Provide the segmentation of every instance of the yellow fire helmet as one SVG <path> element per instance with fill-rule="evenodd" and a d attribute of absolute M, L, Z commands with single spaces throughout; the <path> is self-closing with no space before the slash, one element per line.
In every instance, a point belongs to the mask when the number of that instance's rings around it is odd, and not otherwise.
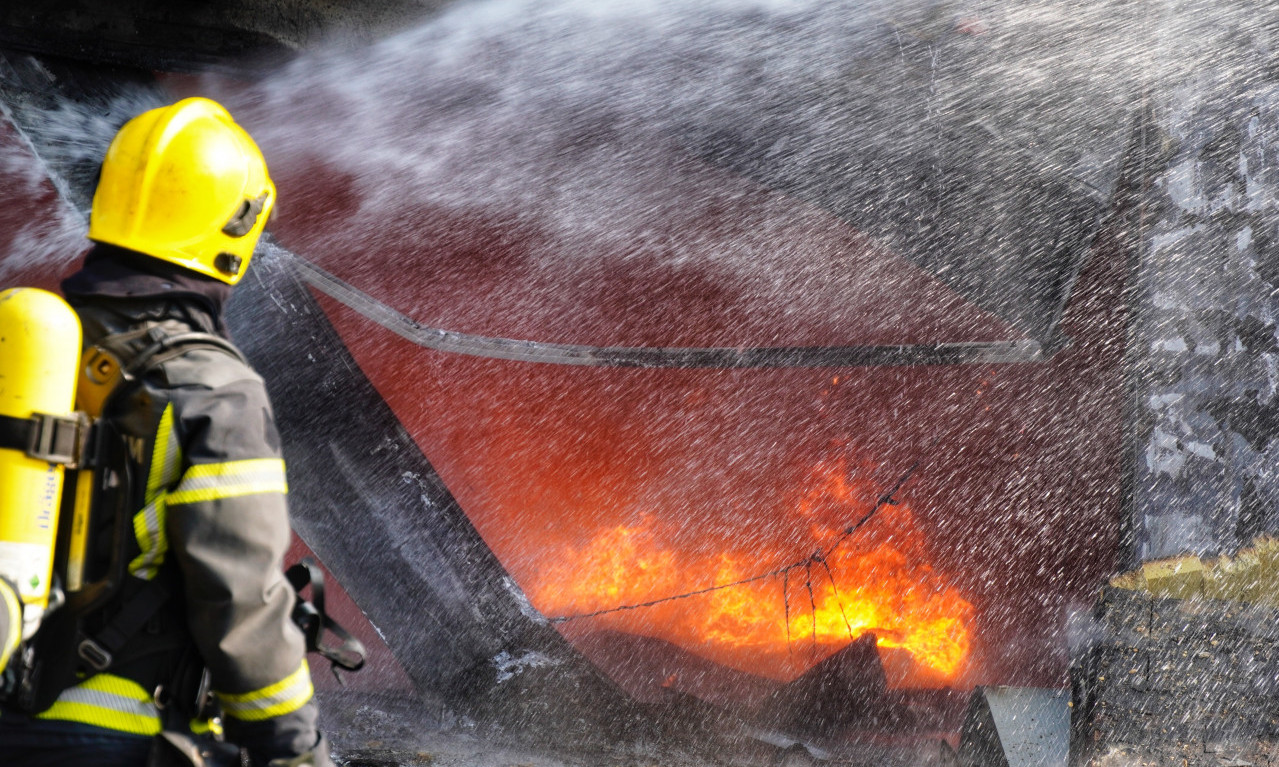
<path fill-rule="evenodd" d="M 137 115 L 120 129 L 106 152 L 92 206 L 88 238 L 148 255 L 233 285 L 242 278 L 274 204 L 276 192 L 259 147 L 220 104 L 205 98 L 195 97 Z"/>

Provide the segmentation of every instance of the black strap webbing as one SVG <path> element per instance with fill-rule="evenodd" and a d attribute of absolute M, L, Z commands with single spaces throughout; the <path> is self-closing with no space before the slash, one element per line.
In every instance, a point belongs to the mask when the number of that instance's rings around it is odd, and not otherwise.
<path fill-rule="evenodd" d="M 25 419 L 0 414 L 0 447 L 20 451 L 32 458 L 75 467 L 80 457 L 83 439 L 87 436 L 89 422 L 79 414 L 64 416 L 36 413 Z"/>
<path fill-rule="evenodd" d="M 83 661 L 96 671 L 101 671 L 110 666 L 114 658 L 125 646 L 167 602 L 173 593 L 161 576 L 145 583 L 131 598 L 127 599 L 122 607 L 95 636 L 86 637 L 80 641 L 77 651 Z"/>
<path fill-rule="evenodd" d="M 29 418 L 18 418 L 4 415 L 0 415 L 0 448 L 11 449 L 25 452 L 30 444 L 30 435 L 35 423 Z"/>
<path fill-rule="evenodd" d="M 350 671 L 358 671 L 365 663 L 366 651 L 362 643 L 328 615 L 325 609 L 325 591 L 323 571 L 309 556 L 286 570 L 286 577 L 298 594 L 292 616 L 294 621 L 304 633 L 308 651 L 319 653 L 332 664 L 335 675 L 339 666 Z M 329 645 L 324 642 L 324 635 L 327 630 L 341 641 L 337 646 Z M 311 601 L 302 598 L 300 592 L 309 585 L 311 589 Z"/>

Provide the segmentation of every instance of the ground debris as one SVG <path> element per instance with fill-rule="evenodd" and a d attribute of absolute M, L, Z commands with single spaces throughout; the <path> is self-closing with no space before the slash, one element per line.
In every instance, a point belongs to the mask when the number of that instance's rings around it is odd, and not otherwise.
<path fill-rule="evenodd" d="M 1073 707 L 1072 728 L 1072 764 L 1093 767 L 1143 767 L 1147 765 L 1185 765 L 1189 767 L 1214 767 L 1279 764 L 1279 664 L 1279 646 L 1273 633 L 1279 614 L 1274 608 L 1201 598 L 1173 599 L 1110 587 L 1102 593 L 1093 615 L 1102 630 L 1096 642 L 1072 650 Z"/>
<path fill-rule="evenodd" d="M 341 767 L 402 767 L 426 765 L 431 765 L 435 763 L 434 758 L 431 753 L 420 751 L 409 751 L 380 748 L 371 748 L 367 749 L 355 749 L 335 756 L 335 762 Z"/>

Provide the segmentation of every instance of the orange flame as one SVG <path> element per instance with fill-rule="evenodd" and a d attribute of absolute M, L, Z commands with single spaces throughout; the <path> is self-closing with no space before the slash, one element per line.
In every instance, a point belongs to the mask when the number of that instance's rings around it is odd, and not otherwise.
<path fill-rule="evenodd" d="M 676 523 L 646 514 L 636 524 L 603 530 L 581 549 L 563 551 L 554 564 L 533 577 L 528 593 L 534 604 L 546 615 L 584 614 L 619 606 L 656 602 L 644 608 L 607 613 L 590 620 L 592 629 L 604 627 L 661 637 L 720 663 L 778 678 L 789 678 L 860 635 L 874 633 L 881 648 L 894 648 L 908 655 L 910 668 L 889 678 L 897 686 L 950 684 L 964 671 L 969 654 L 973 608 L 929 563 L 926 541 L 907 505 L 882 506 L 865 526 L 849 536 L 844 531 L 875 503 L 864 487 L 849 480 L 841 462 L 815 468 L 812 485 L 771 543 L 760 544 L 757 533 L 750 542 L 718 541 L 708 548 L 670 545 L 677 536 Z M 740 581 L 784 569 L 783 573 L 673 601 L 662 598 Z"/>

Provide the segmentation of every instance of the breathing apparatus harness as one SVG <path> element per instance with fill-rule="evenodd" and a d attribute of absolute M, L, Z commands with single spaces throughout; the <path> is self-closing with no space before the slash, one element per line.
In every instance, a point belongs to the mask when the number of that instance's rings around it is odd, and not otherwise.
<path fill-rule="evenodd" d="M 23 451 L 28 457 L 62 465 L 71 469 L 77 469 L 89 431 L 88 419 L 82 412 L 68 416 L 38 413 L 28 418 L 19 418 L 0 414 L 0 447 Z"/>
<path fill-rule="evenodd" d="M 83 409 L 65 417 L 34 414 L 27 419 L 0 415 L 0 449 L 18 450 L 35 459 L 78 470 L 75 482 L 92 481 L 91 497 L 77 489 L 63 494 L 54 581 L 47 612 L 36 634 L 21 644 L 10 662 L 0 657 L 0 699 L 31 714 L 47 709 L 63 690 L 77 683 L 78 678 L 111 669 L 126 646 L 147 627 L 178 590 L 170 577 L 156 577 L 122 595 L 126 579 L 126 550 L 133 523 L 134 495 L 126 439 L 105 415 L 111 404 L 132 390 L 163 363 L 197 349 L 212 349 L 249 364 L 237 347 L 218 335 L 195 331 L 170 332 L 160 323 L 146 327 L 108 336 L 83 354 L 77 400 Z M 308 558 L 288 570 L 286 577 L 298 594 L 292 616 L 305 635 L 307 651 L 322 654 L 337 669 L 358 670 L 364 665 L 365 647 L 325 612 L 323 571 Z M 178 713 L 201 719 L 214 712 L 209 675 L 195 652 L 187 652 L 179 663 L 169 688 L 156 687 L 157 703 Z M 78 528 L 83 541 L 92 526 L 101 532 L 109 520 L 112 528 L 110 560 L 98 581 L 84 582 L 84 551 L 77 555 L 71 542 Z M 190 643 L 171 641 L 149 650 L 176 650 Z M 119 607 L 107 618 L 102 609 L 114 600 Z M 77 509 L 76 498 L 92 497 L 87 508 Z M 339 638 L 336 645 L 324 643 L 325 631 Z M 310 585 L 310 601 L 300 594 Z"/>

